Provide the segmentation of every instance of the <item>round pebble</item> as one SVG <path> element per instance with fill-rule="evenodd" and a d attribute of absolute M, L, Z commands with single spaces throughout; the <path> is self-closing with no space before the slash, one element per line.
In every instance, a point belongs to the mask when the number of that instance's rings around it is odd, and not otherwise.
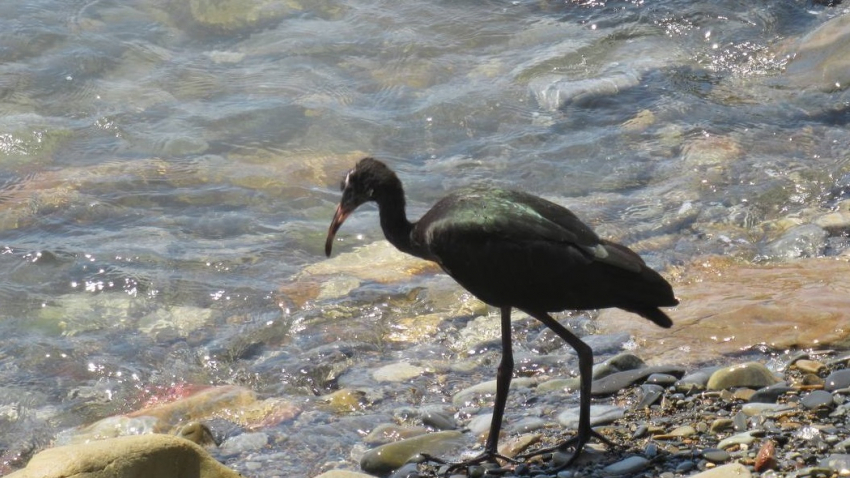
<path fill-rule="evenodd" d="M 833 372 L 825 378 L 824 390 L 831 391 L 850 387 L 850 368 Z"/>
<path fill-rule="evenodd" d="M 803 397 L 800 402 L 806 409 L 831 408 L 835 406 L 832 394 L 823 390 L 814 390 Z"/>
<path fill-rule="evenodd" d="M 603 473 L 610 476 L 631 475 L 644 469 L 649 465 L 649 460 L 641 456 L 632 456 L 603 468 Z"/>
<path fill-rule="evenodd" d="M 730 454 L 724 450 L 720 449 L 705 449 L 702 454 L 703 457 L 710 462 L 715 463 L 723 463 L 727 461 L 731 458 Z"/>
<path fill-rule="evenodd" d="M 721 390 L 739 387 L 747 387 L 756 389 L 774 384 L 779 381 L 770 370 L 766 368 L 763 364 L 756 362 L 747 362 L 747 363 L 721 368 L 713 373 L 708 381 L 707 386 L 708 390 Z"/>

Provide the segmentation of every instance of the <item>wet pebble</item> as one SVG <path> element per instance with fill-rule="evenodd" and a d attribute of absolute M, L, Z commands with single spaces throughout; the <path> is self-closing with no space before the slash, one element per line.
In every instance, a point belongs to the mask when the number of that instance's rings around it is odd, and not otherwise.
<path fill-rule="evenodd" d="M 592 405 L 590 411 L 591 416 L 590 421 L 593 426 L 609 423 L 621 418 L 625 415 L 625 409 L 621 407 L 612 405 Z M 566 410 L 560 413 L 557 418 L 562 425 L 570 429 L 574 429 L 578 427 L 579 415 L 580 410 L 578 406 Z"/>
<path fill-rule="evenodd" d="M 734 445 L 750 444 L 756 439 L 753 435 L 753 431 L 749 431 L 733 435 L 718 442 L 717 447 L 719 449 L 725 449 L 730 447 Z"/>
<path fill-rule="evenodd" d="M 424 427 L 419 426 L 411 427 L 406 427 L 390 423 L 383 423 L 376 426 L 363 440 L 364 443 L 371 445 L 381 445 L 395 441 L 425 434 L 429 431 Z"/>
<path fill-rule="evenodd" d="M 269 435 L 263 432 L 255 432 L 253 433 L 245 433 L 231 437 L 224 441 L 219 448 L 222 453 L 227 454 L 236 454 L 260 450 L 268 444 L 269 440 Z"/>
<path fill-rule="evenodd" d="M 750 471 L 743 465 L 739 463 L 729 463 L 731 464 L 724 465 L 693 475 L 692 478 L 728 478 L 732 477 L 739 478 L 750 478 L 752 475 Z"/>
<path fill-rule="evenodd" d="M 668 374 L 660 373 L 653 373 L 646 378 L 646 383 L 651 384 L 655 384 L 663 386 L 669 386 L 675 384 L 678 380 L 676 376 Z"/>
<path fill-rule="evenodd" d="M 790 259 L 801 257 L 814 257 L 820 255 L 825 247 L 828 234 L 826 230 L 814 224 L 804 224 L 792 228 L 786 232 L 783 236 L 776 240 L 767 244 L 763 249 L 763 253 L 768 256 L 777 258 Z"/>
<path fill-rule="evenodd" d="M 477 384 L 462 390 L 455 394 L 452 399 L 452 403 L 456 406 L 463 406 L 479 395 L 495 395 L 496 391 L 496 380 L 492 380 Z M 537 382 L 532 378 L 515 378 L 511 381 L 510 388 L 512 390 L 519 388 L 532 386 Z"/>
<path fill-rule="evenodd" d="M 723 463 L 727 461 L 731 458 L 730 454 L 724 450 L 720 449 L 705 449 L 702 454 L 703 458 L 712 463 Z"/>
<path fill-rule="evenodd" d="M 675 386 L 677 391 L 686 393 L 688 392 L 705 389 L 709 380 L 713 373 L 722 368 L 718 366 L 703 368 L 685 375 L 681 379 L 676 382 Z"/>
<path fill-rule="evenodd" d="M 592 384 L 592 395 L 596 396 L 613 394 L 649 376 L 657 373 L 668 374 L 674 374 L 680 376 L 684 375 L 684 368 L 676 366 L 658 366 L 654 367 L 648 367 L 640 369 L 617 372 L 598 380 L 594 380 Z"/>
<path fill-rule="evenodd" d="M 421 367 L 412 365 L 407 362 L 399 362 L 391 364 L 376 369 L 372 372 L 372 376 L 376 381 L 383 382 L 401 382 L 408 381 L 421 375 L 426 371 Z"/>
<path fill-rule="evenodd" d="M 788 386 L 785 382 L 780 382 L 773 385 L 762 388 L 756 391 L 749 398 L 749 402 L 760 403 L 775 403 L 779 397 L 794 390 L 793 388 Z"/>
<path fill-rule="evenodd" d="M 771 412 L 793 408 L 792 406 L 784 404 L 766 403 L 746 403 L 741 408 L 741 412 L 748 416 L 755 416 L 763 414 L 766 412 Z"/>
<path fill-rule="evenodd" d="M 660 385 L 650 384 L 645 384 L 640 386 L 640 400 L 636 403 L 634 408 L 638 410 L 650 407 L 659 400 L 663 393 L 664 389 Z"/>
<path fill-rule="evenodd" d="M 833 391 L 846 388 L 850 388 L 850 368 L 833 372 L 826 377 L 824 386 L 824 390 L 829 391 Z"/>
<path fill-rule="evenodd" d="M 424 425 L 439 430 L 453 430 L 458 427 L 456 422 L 451 414 L 443 410 L 428 409 L 423 411 L 421 414 L 421 419 Z"/>
<path fill-rule="evenodd" d="M 803 397 L 800 402 L 806 409 L 831 408 L 835 406 L 832 394 L 823 390 L 814 390 Z"/>
<path fill-rule="evenodd" d="M 729 389 L 737 387 L 747 387 L 756 389 L 772 385 L 779 381 L 770 370 L 760 363 L 756 362 L 750 362 L 722 368 L 714 372 L 708 381 L 707 386 L 708 390 L 720 390 Z"/>
<path fill-rule="evenodd" d="M 592 375 L 593 379 L 597 380 L 617 372 L 639 369 L 646 366 L 645 362 L 636 355 L 629 353 L 621 353 L 610 358 L 601 363 L 594 365 Z"/>
<path fill-rule="evenodd" d="M 547 421 L 536 417 L 527 417 L 520 419 L 506 427 L 506 431 L 517 433 L 526 433 L 542 429 L 547 425 Z M 492 414 L 488 415 L 492 417 Z"/>
<path fill-rule="evenodd" d="M 361 469 L 368 474 L 385 475 L 399 468 L 416 455 L 425 453 L 438 456 L 449 451 L 453 451 L 464 446 L 463 433 L 455 431 L 442 431 L 403 440 L 383 445 L 368 451 L 362 457 L 360 463 Z"/>
<path fill-rule="evenodd" d="M 755 471 L 762 472 L 769 469 L 773 469 L 777 468 L 776 451 L 776 443 L 772 440 L 767 440 L 761 446 L 755 460 L 754 467 Z"/>
<path fill-rule="evenodd" d="M 802 359 L 795 362 L 794 364 L 796 368 L 803 372 L 812 373 L 816 374 L 821 372 L 826 366 L 822 363 L 817 361 Z"/>
<path fill-rule="evenodd" d="M 818 464 L 818 466 L 829 469 L 834 472 L 838 472 L 845 476 L 849 474 L 846 470 L 850 470 L 850 454 L 832 454 L 822 459 Z"/>
<path fill-rule="evenodd" d="M 607 466 L 603 470 L 603 474 L 611 476 L 631 475 L 645 469 L 649 464 L 649 460 L 641 456 L 632 456 L 625 459 Z"/>
<path fill-rule="evenodd" d="M 714 434 L 724 432 L 734 428 L 734 422 L 732 419 L 724 418 L 718 418 L 713 420 L 709 428 L 709 431 Z M 744 426 L 746 426 L 746 421 L 744 421 Z"/>
<path fill-rule="evenodd" d="M 656 435 L 655 438 L 658 439 L 675 439 L 692 436 L 697 433 L 696 429 L 690 425 L 685 425 L 677 427 L 668 433 L 663 435 Z"/>
<path fill-rule="evenodd" d="M 471 419 L 466 426 L 472 434 L 478 436 L 488 431 L 490 427 L 492 420 L 493 413 L 488 413 L 484 414 L 478 415 Z M 506 423 L 502 425 L 508 425 Z"/>

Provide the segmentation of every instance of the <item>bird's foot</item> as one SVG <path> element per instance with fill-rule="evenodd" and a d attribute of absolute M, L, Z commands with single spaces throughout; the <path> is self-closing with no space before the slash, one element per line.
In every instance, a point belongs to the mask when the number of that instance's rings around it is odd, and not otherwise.
<path fill-rule="evenodd" d="M 459 462 L 449 462 L 434 456 L 426 454 L 421 455 L 425 460 L 448 466 L 441 474 L 448 475 L 454 471 L 463 470 L 468 470 L 470 467 L 486 463 L 490 463 L 501 466 L 498 460 L 502 460 L 508 463 L 516 464 L 517 460 L 495 452 L 485 451 L 480 454 L 470 459 Z"/>
<path fill-rule="evenodd" d="M 592 429 L 584 433 L 579 432 L 577 435 L 557 445 L 551 447 L 535 450 L 518 456 L 515 458 L 522 460 L 557 451 L 563 452 L 570 448 L 574 449 L 573 455 L 564 463 L 559 464 L 554 467 L 553 471 L 559 471 L 571 465 L 580 455 L 585 444 L 594 438 L 597 439 L 610 447 L 615 448 L 619 446 L 608 438 Z"/>

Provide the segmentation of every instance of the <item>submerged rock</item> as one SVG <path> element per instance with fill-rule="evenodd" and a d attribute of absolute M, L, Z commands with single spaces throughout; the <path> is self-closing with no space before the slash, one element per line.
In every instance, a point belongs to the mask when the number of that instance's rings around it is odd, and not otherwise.
<path fill-rule="evenodd" d="M 825 91 L 845 90 L 850 84 L 850 56 L 846 55 L 850 47 L 850 15 L 844 14 L 826 22 L 800 40 L 791 53 L 791 60 L 788 64 L 785 72 L 788 79 L 793 86 L 804 88 L 812 87 Z"/>
<path fill-rule="evenodd" d="M 609 309 L 601 311 L 597 323 L 600 332 L 629 331 L 640 346 L 636 351 L 641 355 L 662 363 L 704 363 L 721 356 L 762 344 L 775 349 L 822 347 L 828 346 L 843 347 L 850 343 L 850 329 L 846 328 L 850 299 L 850 262 L 845 258 L 825 258 L 800 260 L 789 263 L 764 265 L 738 264 L 722 258 L 708 258 L 691 267 L 685 275 L 690 278 L 688 283 L 673 284 L 681 305 L 667 310 L 674 323 L 671 329 L 663 329 L 624 311 Z"/>

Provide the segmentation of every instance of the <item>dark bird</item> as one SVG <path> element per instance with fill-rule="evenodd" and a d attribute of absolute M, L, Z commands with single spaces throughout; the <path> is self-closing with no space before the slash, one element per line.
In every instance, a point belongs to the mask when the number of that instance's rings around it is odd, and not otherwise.
<path fill-rule="evenodd" d="M 360 160 L 341 183 L 342 197 L 329 228 L 324 252 L 330 256 L 335 235 L 346 218 L 361 204 L 372 201 L 378 204 L 381 227 L 387 240 L 401 251 L 436 263 L 462 286 L 482 301 L 501 310 L 502 358 L 497 370 L 497 390 L 490 430 L 483 454 L 464 464 L 475 463 L 498 457 L 497 444 L 514 364 L 511 343 L 511 309 L 516 308 L 539 320 L 574 348 L 579 358 L 580 384 L 580 417 L 577 435 L 561 444 L 558 449 L 575 448 L 571 461 L 579 455 L 584 445 L 593 437 L 611 443 L 590 427 L 591 374 L 593 361 L 592 349 L 548 314 L 568 309 L 580 310 L 616 307 L 637 314 L 664 328 L 671 327 L 672 321 L 659 307 L 677 305 L 671 285 L 632 251 L 624 246 L 600 238 L 568 209 L 539 197 L 524 192 L 492 188 L 471 188 L 459 190 L 441 199 L 419 221 L 411 223 L 406 217 L 403 185 L 393 171 L 380 161 L 368 157 Z"/>

